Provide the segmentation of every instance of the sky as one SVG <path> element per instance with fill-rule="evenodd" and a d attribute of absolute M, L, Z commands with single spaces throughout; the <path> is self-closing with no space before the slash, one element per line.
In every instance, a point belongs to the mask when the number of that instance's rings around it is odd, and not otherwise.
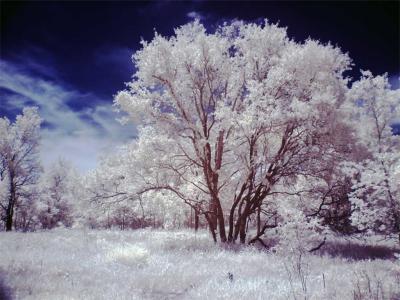
<path fill-rule="evenodd" d="M 135 71 L 131 56 L 140 46 L 141 39 L 151 40 L 155 30 L 162 35 L 172 35 L 174 28 L 198 18 L 210 32 L 221 23 L 235 19 L 259 22 L 264 19 L 288 28 L 288 35 L 297 41 L 303 41 L 309 37 L 337 45 L 353 59 L 354 69 L 346 75 L 356 79 L 360 76 L 359 69 L 370 69 L 375 75 L 387 72 L 392 83 L 398 86 L 400 73 L 399 42 L 399 2 L 208 2 L 204 1 L 182 2 L 165 1 L 159 2 L 37 2 L 21 2 L 1 1 L 0 56 L 0 117 L 6 117 L 12 120 L 21 112 L 23 106 L 38 106 L 43 122 L 42 128 L 41 157 L 45 167 L 61 157 L 70 161 L 83 172 L 94 168 L 98 158 L 137 136 L 135 124 L 121 125 L 117 119 L 121 117 L 112 106 L 114 95 L 125 87 Z"/>

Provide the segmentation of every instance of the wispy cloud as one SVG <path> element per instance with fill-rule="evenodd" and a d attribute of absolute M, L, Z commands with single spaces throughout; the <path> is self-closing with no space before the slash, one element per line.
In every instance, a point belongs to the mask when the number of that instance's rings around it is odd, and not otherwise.
<path fill-rule="evenodd" d="M 19 67 L 24 69 L 28 69 L 32 75 L 40 76 L 47 79 L 52 78 L 56 78 L 60 75 L 58 71 L 54 66 L 55 62 L 54 57 L 51 53 L 43 48 L 30 44 L 29 45 L 25 45 L 25 47 L 17 52 L 13 52 L 10 58 L 14 62 L 18 62 L 18 64 L 14 64 L 14 67 Z"/>
<path fill-rule="evenodd" d="M 73 162 L 80 170 L 85 171 L 95 166 L 97 157 L 102 154 L 127 141 L 136 135 L 136 130 L 133 125 L 123 126 L 116 121 L 117 113 L 113 110 L 111 97 L 108 102 L 91 93 L 83 93 L 61 83 L 36 76 L 28 69 L 22 68 L 18 65 L 2 60 L 0 64 L 0 86 L 2 99 L 5 103 L 1 108 L 7 112 L 21 110 L 23 106 L 30 105 L 38 106 L 41 116 L 44 120 L 44 126 L 42 130 L 42 138 L 41 153 L 43 164 L 47 165 L 61 156 Z M 67 104 L 77 100 L 86 102 L 93 105 L 86 105 L 84 109 L 76 110 Z"/>

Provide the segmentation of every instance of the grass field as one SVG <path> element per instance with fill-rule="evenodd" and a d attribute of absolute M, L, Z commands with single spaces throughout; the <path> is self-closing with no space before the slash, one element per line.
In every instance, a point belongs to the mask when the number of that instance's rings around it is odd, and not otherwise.
<path fill-rule="evenodd" d="M 232 249 L 226 249 L 212 243 L 206 232 L 146 230 L 128 231 L 100 231 L 59 229 L 53 231 L 30 233 L 0 233 L 0 274 L 2 283 L 3 297 L 13 299 L 192 299 L 392 299 L 400 299 L 400 261 L 396 259 L 353 260 L 339 256 L 335 257 L 327 255 L 294 255 L 270 253 L 249 247 Z"/>

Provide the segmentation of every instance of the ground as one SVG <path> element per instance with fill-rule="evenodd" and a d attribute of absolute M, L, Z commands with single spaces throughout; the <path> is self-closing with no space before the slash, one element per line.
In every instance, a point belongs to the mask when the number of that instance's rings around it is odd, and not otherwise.
<path fill-rule="evenodd" d="M 398 259 L 352 260 L 348 258 L 315 255 L 294 255 L 261 251 L 251 247 L 228 249 L 213 244 L 206 232 L 152 230 L 148 229 L 132 231 L 107 231 L 75 229 L 58 229 L 58 230 L 30 233 L 0 233 L 0 272 L 3 297 L 14 299 L 160 299 L 372 299 L 400 299 L 400 264 Z"/>

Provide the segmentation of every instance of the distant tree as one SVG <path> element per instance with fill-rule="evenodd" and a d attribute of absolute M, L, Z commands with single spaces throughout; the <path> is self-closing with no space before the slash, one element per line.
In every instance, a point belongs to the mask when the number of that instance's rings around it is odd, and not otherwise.
<path fill-rule="evenodd" d="M 337 48 L 310 39 L 301 44 L 288 39 L 285 29 L 267 23 L 260 25 L 237 22 L 219 27 L 215 33 L 207 33 L 204 27 L 196 21 L 176 29 L 173 37 L 165 38 L 157 34 L 151 42 L 143 42 L 143 48 L 133 55 L 137 71 L 128 89 L 119 93 L 115 99 L 116 105 L 129 114 L 129 118 L 142 122 L 136 154 L 136 193 L 142 195 L 156 191 L 169 191 L 207 220 L 213 240 L 225 242 L 255 242 L 269 229 L 278 226 L 281 195 L 286 193 L 297 194 L 301 192 L 290 190 L 296 182 L 309 181 L 316 177 L 321 178 L 333 161 L 343 156 L 341 150 L 332 143 L 329 134 L 342 118 L 340 108 L 346 97 L 348 80 L 342 73 L 350 68 L 350 59 Z M 255 220 L 256 231 L 248 238 L 248 225 Z M 299 209 L 294 204 L 290 209 Z"/>
<path fill-rule="evenodd" d="M 140 162 L 136 160 L 135 155 L 137 148 L 136 142 L 126 145 L 114 154 L 102 158 L 97 168 L 85 176 L 86 208 L 81 209 L 85 211 L 86 217 L 92 227 L 104 227 L 108 228 L 116 226 L 122 229 L 133 228 L 140 228 L 149 226 L 158 227 L 178 227 L 184 223 L 185 211 L 182 204 L 175 199 L 173 194 L 168 197 L 162 197 L 161 192 L 152 191 L 144 195 L 139 195 L 137 192 L 138 181 L 137 174 Z"/>
<path fill-rule="evenodd" d="M 36 230 L 40 224 L 38 220 L 38 206 L 40 198 L 40 193 L 38 185 L 36 184 L 27 187 L 27 192 L 25 192 L 25 196 L 20 198 L 17 202 L 14 209 L 13 225 L 15 230 L 24 231 L 22 232 L 32 231 Z"/>
<path fill-rule="evenodd" d="M 49 229 L 62 225 L 68 227 L 72 226 L 74 215 L 74 205 L 77 200 L 78 190 L 77 192 L 79 177 L 77 173 L 67 161 L 60 159 L 46 170 L 40 181 L 40 199 L 38 205 L 38 218 L 42 228 Z"/>
<path fill-rule="evenodd" d="M 32 185 L 37 183 L 41 169 L 38 157 L 38 150 L 40 133 L 39 133 L 41 121 L 36 108 L 24 108 L 22 115 L 18 115 L 15 122 L 11 123 L 6 117 L 0 119 L 0 178 L 1 182 L 0 187 L 0 197 L 1 216 L 5 226 L 6 231 L 11 231 L 13 226 L 13 220 L 15 209 L 25 199 L 29 199 Z"/>

